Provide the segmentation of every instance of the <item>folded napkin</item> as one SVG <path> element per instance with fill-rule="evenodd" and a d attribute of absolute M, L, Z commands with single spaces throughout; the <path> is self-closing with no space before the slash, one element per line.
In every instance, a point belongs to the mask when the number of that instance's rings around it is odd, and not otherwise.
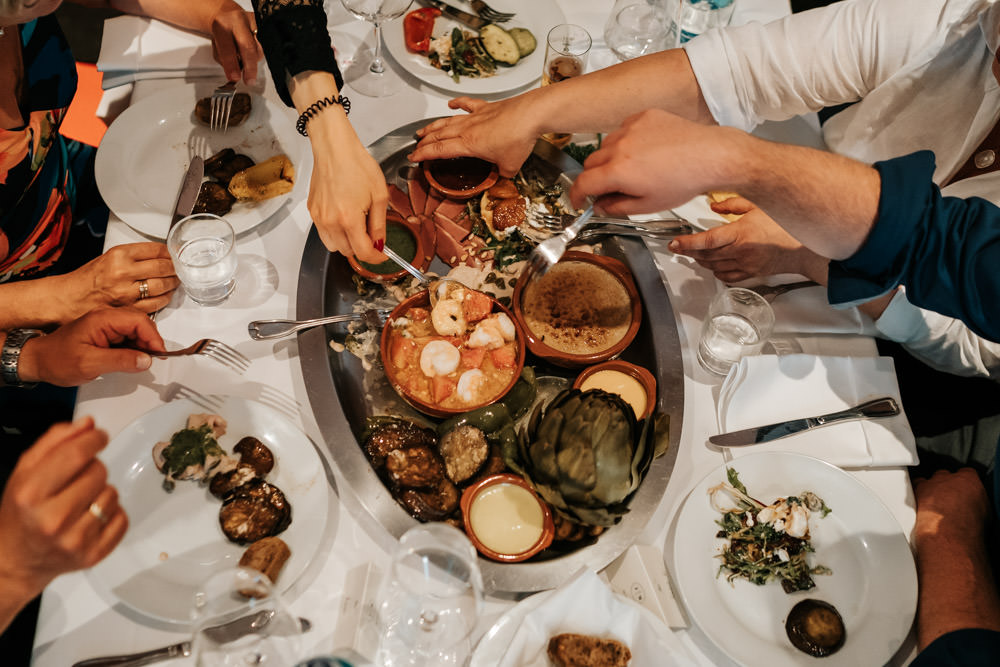
<path fill-rule="evenodd" d="M 792 335 L 799 333 L 829 333 L 874 336 L 877 332 L 873 321 L 856 308 L 837 309 L 831 306 L 827 299 L 827 289 L 821 285 L 793 290 L 775 297 L 771 302 L 775 317 L 773 336 Z M 795 276 L 773 283 L 778 284 L 802 280 L 802 276 Z"/>
<path fill-rule="evenodd" d="M 632 665 L 682 666 L 692 664 L 693 660 L 676 636 L 652 613 L 614 594 L 593 571 L 585 570 L 554 592 L 538 594 L 548 596 L 538 607 L 525 615 L 498 665 L 502 667 L 550 667 L 546 651 L 550 637 L 563 632 L 569 632 L 616 639 L 626 644 L 632 652 Z"/>
<path fill-rule="evenodd" d="M 197 76 L 218 75 L 222 80 L 223 72 L 219 64 L 214 60 L 211 41 L 205 36 L 180 29 L 159 21 L 137 16 L 120 16 L 105 21 L 100 53 L 97 64 L 99 70 L 105 73 L 104 88 L 140 78 L 169 78 L 190 75 Z"/>
<path fill-rule="evenodd" d="M 794 419 L 812 417 L 841 410 L 875 398 L 890 396 L 899 401 L 899 391 L 892 359 L 888 357 L 856 358 L 796 354 L 784 356 L 764 355 L 746 357 L 732 367 L 721 389 L 718 404 L 718 420 L 721 433 Z M 791 451 L 810 455 L 844 467 L 881 467 L 913 465 L 918 462 L 914 439 L 905 415 L 901 414 L 887 419 L 850 421 L 807 431 L 768 443 L 728 449 L 735 456 L 762 451 Z"/>

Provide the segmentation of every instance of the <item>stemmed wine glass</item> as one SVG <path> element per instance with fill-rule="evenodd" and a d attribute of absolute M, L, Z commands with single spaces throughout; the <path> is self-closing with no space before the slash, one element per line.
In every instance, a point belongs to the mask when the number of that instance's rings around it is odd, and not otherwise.
<path fill-rule="evenodd" d="M 445 523 L 429 523 L 412 527 L 401 538 L 393 558 L 391 568 L 382 589 L 379 611 L 381 638 L 376 664 L 380 667 L 460 667 L 470 652 L 469 636 L 475 626 L 482 602 L 482 582 L 475 549 L 462 532 Z"/>
<path fill-rule="evenodd" d="M 392 20 L 404 14 L 413 0 L 341 0 L 344 7 L 352 14 L 361 19 L 374 23 L 375 47 L 374 57 L 366 71 L 356 78 L 349 80 L 350 85 L 360 93 L 372 97 L 382 97 L 398 92 L 403 82 L 385 66 L 382 55 L 382 23 L 386 20 Z"/>
<path fill-rule="evenodd" d="M 266 576 L 254 570 L 242 567 L 223 570 L 212 575 L 200 586 L 195 596 L 192 617 L 194 627 L 192 649 L 197 667 L 221 667 L 255 665 L 293 665 L 301 658 L 299 642 L 301 627 L 299 621 L 290 613 Z"/>

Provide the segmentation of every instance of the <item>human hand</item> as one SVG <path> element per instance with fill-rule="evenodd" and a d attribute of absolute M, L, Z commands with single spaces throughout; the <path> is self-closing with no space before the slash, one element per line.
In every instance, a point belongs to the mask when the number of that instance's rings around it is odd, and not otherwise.
<path fill-rule="evenodd" d="M 61 305 L 59 323 L 66 323 L 97 307 L 130 305 L 148 313 L 156 312 L 169 304 L 173 291 L 180 285 L 165 244 L 153 242 L 143 242 L 116 246 L 71 273 L 53 279 L 52 300 Z M 148 298 L 140 298 L 142 281 L 148 284 Z"/>
<path fill-rule="evenodd" d="M 308 208 L 321 239 L 328 250 L 374 263 L 385 262 L 386 258 L 376 247 L 376 242 L 384 243 L 388 192 L 384 174 L 379 166 L 367 151 L 342 112 L 336 109 L 328 109 L 312 119 L 309 124 L 309 137 L 312 144 L 314 162 L 308 198 Z"/>
<path fill-rule="evenodd" d="M 936 471 L 930 479 L 915 479 L 913 485 L 916 504 L 916 521 L 914 535 L 916 541 L 927 538 L 947 539 L 950 535 L 962 539 L 974 538 L 982 534 L 991 510 L 989 500 L 978 474 L 972 468 L 964 467 L 953 473 L 943 470 Z"/>
<path fill-rule="evenodd" d="M 73 422 L 54 425 L 19 458 L 0 499 L 0 582 L 4 595 L 27 602 L 60 574 L 93 566 L 111 552 L 124 535 L 128 525 L 127 517 L 118 503 L 117 490 L 107 483 L 107 472 L 97 455 L 108 442 L 107 434 L 95 428 L 93 419 L 86 417 Z"/>
<path fill-rule="evenodd" d="M 131 308 L 104 308 L 90 312 L 81 318 L 60 327 L 50 334 L 30 339 L 22 348 L 19 364 L 19 377 L 26 382 L 42 381 L 59 386 L 76 386 L 90 381 L 105 373 L 114 372 L 139 372 L 150 368 L 152 358 L 140 349 L 156 352 L 165 350 L 164 343 L 154 324 L 145 313 Z"/>
<path fill-rule="evenodd" d="M 223 8 L 213 14 L 210 29 L 214 58 L 222 66 L 228 81 L 238 81 L 242 78 L 247 85 L 255 85 L 257 81 L 258 63 L 263 56 L 263 52 L 256 38 L 256 24 L 253 12 L 247 12 L 234 2 L 225 2 Z"/>
<path fill-rule="evenodd" d="M 526 120 L 527 116 L 524 101 L 519 97 L 492 103 L 468 97 L 460 97 L 449 101 L 449 108 L 465 110 L 469 115 L 459 115 L 437 120 L 416 132 L 420 139 L 415 150 L 407 157 L 414 162 L 463 156 L 474 156 L 497 164 L 501 175 L 511 178 L 520 168 L 532 151 L 538 136 Z"/>
<path fill-rule="evenodd" d="M 716 213 L 742 215 L 740 219 L 699 233 L 675 238 L 668 246 L 673 252 L 691 257 L 701 265 L 711 270 L 716 278 L 727 283 L 784 273 L 805 273 L 805 262 L 812 253 L 804 247 L 765 213 L 743 197 L 733 197 L 721 202 L 713 203 L 711 207 Z"/>
<path fill-rule="evenodd" d="M 651 109 L 628 117 L 619 129 L 606 136 L 600 148 L 589 156 L 584 163 L 584 170 L 577 178 L 569 193 L 574 207 L 581 208 L 588 198 L 593 198 L 597 209 L 609 215 L 616 216 L 661 211 L 685 203 L 694 196 L 711 188 L 725 187 L 725 168 L 738 161 L 736 146 L 742 133 L 735 130 L 699 124 L 658 109 Z"/>

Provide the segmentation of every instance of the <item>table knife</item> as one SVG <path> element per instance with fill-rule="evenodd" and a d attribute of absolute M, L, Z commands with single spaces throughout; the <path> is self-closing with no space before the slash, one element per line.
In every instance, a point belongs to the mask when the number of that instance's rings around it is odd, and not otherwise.
<path fill-rule="evenodd" d="M 439 9 L 443 14 L 452 18 L 464 24 L 473 29 L 478 30 L 491 22 L 473 14 L 462 10 L 439 0 L 418 0 L 421 4 Z"/>
<path fill-rule="evenodd" d="M 197 200 L 204 175 L 204 159 L 198 156 L 193 157 L 182 182 L 168 231 L 182 219 L 191 214 Z"/>
<path fill-rule="evenodd" d="M 899 414 L 900 409 L 896 401 L 889 396 L 869 401 L 845 410 L 814 417 L 798 419 L 726 433 L 710 436 L 709 441 L 718 447 L 738 447 L 769 442 L 805 431 L 851 420 L 892 417 Z"/>

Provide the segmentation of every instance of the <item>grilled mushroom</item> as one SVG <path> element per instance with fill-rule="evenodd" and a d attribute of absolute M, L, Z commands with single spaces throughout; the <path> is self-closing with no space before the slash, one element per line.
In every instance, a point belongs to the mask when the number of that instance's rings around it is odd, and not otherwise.
<path fill-rule="evenodd" d="M 824 601 L 813 599 L 805 599 L 796 604 L 790 611 L 785 624 L 787 634 L 792 644 L 798 649 L 815 657 L 823 657 L 833 654 L 843 646 L 846 638 L 846 631 L 842 618 L 834 606 Z"/>
<path fill-rule="evenodd" d="M 224 501 L 219 515 L 220 525 L 223 531 L 230 540 L 239 544 L 244 544 L 281 533 L 291 524 L 291 507 L 281 490 L 259 478 L 255 478 L 231 491 Z"/>

